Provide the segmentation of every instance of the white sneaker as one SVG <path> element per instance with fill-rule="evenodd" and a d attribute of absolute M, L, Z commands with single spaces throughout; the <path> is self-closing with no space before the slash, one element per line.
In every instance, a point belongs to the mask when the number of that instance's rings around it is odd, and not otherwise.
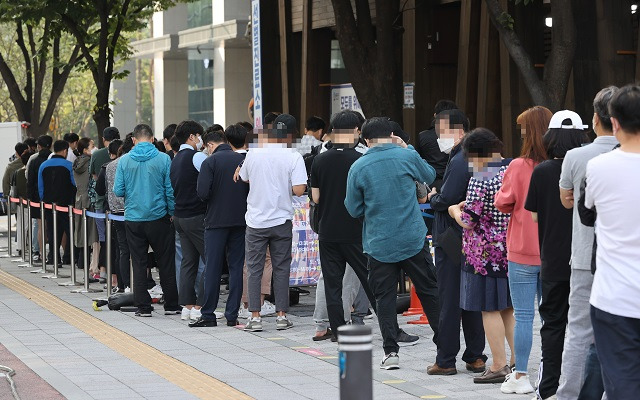
<path fill-rule="evenodd" d="M 148 290 L 149 293 L 151 298 L 154 299 L 158 299 L 162 298 L 163 294 L 162 287 L 159 285 L 155 285 L 153 288 Z"/>
<path fill-rule="evenodd" d="M 214 313 L 216 317 L 217 320 L 219 320 L 223 318 L 224 318 L 224 313 L 219 311 L 214 311 Z"/>
<path fill-rule="evenodd" d="M 181 320 L 190 320 L 191 310 L 186 308 L 187 307 L 183 307 L 181 313 Z"/>
<path fill-rule="evenodd" d="M 191 311 L 190 309 L 190 320 L 194 321 L 198 319 L 202 316 L 201 311 L 201 309 L 196 309 L 195 307 L 192 307 Z"/>
<path fill-rule="evenodd" d="M 524 375 L 519 378 L 516 378 L 516 372 L 513 372 L 505 377 L 505 381 L 501 385 L 500 392 L 507 394 L 513 393 L 520 394 L 524 394 L 533 392 L 534 390 L 530 383 L 528 375 Z"/>
<path fill-rule="evenodd" d="M 124 293 L 130 293 L 131 291 L 131 289 L 127 286 L 126 288 L 125 286 Z"/>
<path fill-rule="evenodd" d="M 268 316 L 272 315 L 276 313 L 276 309 L 275 305 L 270 302 L 266 300 L 265 300 L 261 308 L 260 312 L 260 316 Z"/>
<path fill-rule="evenodd" d="M 245 308 L 244 304 L 241 304 L 240 309 L 239 307 L 238 318 L 240 318 L 247 319 L 251 317 L 251 314 L 247 308 Z"/>
<path fill-rule="evenodd" d="M 397 353 L 393 352 L 390 353 L 385 355 L 380 365 L 380 368 L 383 369 L 388 370 L 392 370 L 399 369 L 399 357 Z"/>

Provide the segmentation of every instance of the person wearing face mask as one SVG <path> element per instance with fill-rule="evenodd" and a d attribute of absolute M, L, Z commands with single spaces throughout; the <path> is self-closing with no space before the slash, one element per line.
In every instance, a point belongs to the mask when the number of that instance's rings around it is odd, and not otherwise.
<path fill-rule="evenodd" d="M 449 160 L 444 174 L 442 187 L 439 193 L 434 188 L 428 196 L 428 200 L 435 213 L 433 229 L 436 268 L 441 311 L 439 322 L 440 332 L 436 362 L 426 371 L 430 375 L 456 375 L 456 357 L 460 349 L 459 333 L 461 320 L 467 348 L 461 357 L 466 363 L 466 369 L 473 372 L 484 372 L 487 357 L 483 354 L 485 345 L 482 317 L 480 311 L 468 311 L 460 309 L 460 288 L 461 270 L 464 260 L 461 260 L 462 248 L 462 229 L 451 217 L 448 212 L 449 207 L 459 203 L 465 199 L 469 180 L 471 176 L 466 158 L 462 150 L 462 141 L 469 128 L 469 120 L 461 110 L 446 110 L 437 115 L 436 127 L 439 137 L 438 142 L 442 151 L 449 153 Z"/>
<path fill-rule="evenodd" d="M 433 166 L 436 171 L 436 178 L 432 185 L 439 191 L 441 187 L 444 174 L 449 158 L 449 152 L 443 152 L 441 149 L 441 142 L 436 131 L 436 127 L 437 115 L 444 111 L 458 109 L 457 105 L 453 101 L 447 100 L 439 100 L 434 107 L 433 121 L 430 128 L 418 134 L 418 141 L 417 150 L 423 159 Z"/>
<path fill-rule="evenodd" d="M 204 292 L 202 289 L 198 291 L 200 296 L 196 295 L 196 282 L 200 260 L 205 258 L 204 247 L 204 227 L 203 222 L 206 210 L 206 204 L 197 195 L 197 183 L 202 163 L 207 158 L 205 154 L 199 151 L 203 144 L 201 137 L 204 132 L 203 127 L 197 122 L 190 120 L 186 120 L 177 125 L 174 135 L 180 144 L 178 152 L 171 163 L 170 176 L 175 198 L 174 226 L 178 234 L 182 251 L 182 259 L 180 268 L 179 303 L 183 305 L 182 314 L 182 320 L 196 320 L 201 317 L 201 309 Z M 202 278 L 197 284 L 202 287 Z"/>
<path fill-rule="evenodd" d="M 92 139 L 86 138 L 80 138 L 77 147 L 78 157 L 73 161 L 72 167 L 77 188 L 75 199 L 75 208 L 80 209 L 89 209 L 91 204 L 88 191 L 90 178 L 89 167 L 92 152 L 96 149 Z M 83 247 L 82 217 L 78 216 L 74 216 L 74 232 L 77 232 L 74 239 L 75 243 L 73 245 L 79 248 Z M 97 228 L 92 218 L 87 224 L 87 231 L 88 243 L 92 243 L 97 242 Z M 84 268 L 84 257 L 76 257 L 78 267 Z"/>
<path fill-rule="evenodd" d="M 500 212 L 494 205 L 494 198 L 502 184 L 504 175 L 510 160 L 504 160 L 501 156 L 502 143 L 490 130 L 483 128 L 475 128 L 464 141 L 463 148 L 473 173 L 468 185 L 465 201 L 449 207 L 449 213 L 464 230 L 463 237 L 463 251 L 466 256 L 461 273 L 461 285 L 460 308 L 469 311 L 481 311 L 487 340 L 492 352 L 492 365 L 480 376 L 474 378 L 474 383 L 502 383 L 507 375 L 511 373 L 510 365 L 514 364 L 513 335 L 515 323 L 507 275 L 507 257 L 506 246 L 507 228 L 510 218 L 509 214 Z M 506 339 L 511 350 L 511 361 L 507 362 L 504 343 Z"/>

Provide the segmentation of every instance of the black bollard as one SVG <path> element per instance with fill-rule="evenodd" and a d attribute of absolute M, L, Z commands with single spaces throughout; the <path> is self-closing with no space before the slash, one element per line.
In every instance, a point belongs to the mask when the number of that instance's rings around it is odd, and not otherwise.
<path fill-rule="evenodd" d="M 340 400 L 373 400 L 372 375 L 372 333 L 371 328 L 363 325 L 345 325 L 338 328 L 339 358 L 340 386 Z"/>

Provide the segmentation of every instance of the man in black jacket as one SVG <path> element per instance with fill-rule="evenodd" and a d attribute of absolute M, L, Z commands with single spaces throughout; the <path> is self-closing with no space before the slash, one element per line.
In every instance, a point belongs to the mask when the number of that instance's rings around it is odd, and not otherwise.
<path fill-rule="evenodd" d="M 467 347 L 462 357 L 466 364 L 466 369 L 475 372 L 484 372 L 486 357 L 483 353 L 485 344 L 482 317 L 480 312 L 463 311 L 460 307 L 460 275 L 462 260 L 460 260 L 462 235 L 462 228 L 448 215 L 448 207 L 465 200 L 470 174 L 467 161 L 462 151 L 461 141 L 469 128 L 469 120 L 459 109 L 440 112 L 436 122 L 439 136 L 439 143 L 451 143 L 441 147 L 450 155 L 444 176 L 442 188 L 438 194 L 434 188 L 428 196 L 431 206 L 435 213 L 435 220 L 433 228 L 436 270 L 441 311 L 439 321 L 440 330 L 436 363 L 427 369 L 428 375 L 452 375 L 457 373 L 455 365 L 460 346 L 459 335 L 461 318 Z"/>
<path fill-rule="evenodd" d="M 27 165 L 27 189 L 28 199 L 33 202 L 40 202 L 40 197 L 38 189 L 38 172 L 40 167 L 48 158 L 51 153 L 51 148 L 53 141 L 52 137 L 47 135 L 43 135 L 37 138 L 37 155 L 32 156 Z M 37 221 L 38 231 L 38 237 L 37 241 L 40 242 L 42 233 L 42 221 L 39 207 L 32 207 L 31 212 L 31 217 Z M 46 244 L 44 243 L 40 243 L 40 251 L 43 257 L 44 256 Z M 51 262 L 52 262 L 52 257 L 48 257 Z M 51 247 L 50 252 L 53 251 Z"/>
<path fill-rule="evenodd" d="M 441 188 L 445 171 L 449 158 L 449 153 L 443 152 L 440 148 L 435 124 L 438 114 L 444 111 L 458 109 L 457 105 L 453 102 L 449 100 L 439 100 L 434 107 L 433 121 L 432 125 L 429 129 L 419 133 L 417 150 L 423 159 L 436 169 L 436 179 L 431 186 L 439 190 Z"/>
<path fill-rule="evenodd" d="M 229 270 L 229 293 L 225 310 L 225 316 L 228 326 L 238 325 L 237 319 L 242 293 L 243 268 L 245 255 L 245 218 L 249 185 L 243 181 L 234 182 L 233 177 L 237 168 L 244 160 L 246 153 L 241 151 L 245 149 L 247 131 L 242 125 L 236 124 L 228 127 L 224 133 L 228 143 L 217 142 L 213 154 L 203 162 L 197 185 L 198 197 L 207 203 L 205 222 L 205 240 L 206 262 L 204 296 L 201 318 L 189 324 L 190 327 L 209 327 L 218 325 L 214 312 L 218 304 L 221 274 L 226 248 Z"/>
<path fill-rule="evenodd" d="M 66 159 L 68 154 L 69 147 L 69 143 L 63 140 L 57 140 L 53 146 L 54 153 L 51 158 L 45 161 L 40 165 L 37 178 L 38 184 L 38 193 L 43 202 L 60 206 L 68 206 L 74 204 L 75 200 L 76 188 L 72 167 L 72 163 Z M 54 243 L 53 228 L 53 212 L 49 209 L 45 209 L 45 224 L 47 237 L 50 247 L 49 251 L 51 256 L 48 260 L 53 261 L 53 248 L 60 248 L 61 241 L 64 233 L 69 237 L 69 227 L 67 214 L 63 212 L 57 212 L 56 223 L 56 240 Z M 66 248 L 70 251 L 70 246 Z"/>

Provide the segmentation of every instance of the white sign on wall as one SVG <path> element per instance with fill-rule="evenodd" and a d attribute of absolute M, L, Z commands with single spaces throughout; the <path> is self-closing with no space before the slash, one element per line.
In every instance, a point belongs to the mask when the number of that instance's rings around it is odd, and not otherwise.
<path fill-rule="evenodd" d="M 332 86 L 331 95 L 331 113 L 332 115 L 343 110 L 348 109 L 359 112 L 364 115 L 361 107 L 358 101 L 354 90 L 351 84 L 344 84 Z"/>

